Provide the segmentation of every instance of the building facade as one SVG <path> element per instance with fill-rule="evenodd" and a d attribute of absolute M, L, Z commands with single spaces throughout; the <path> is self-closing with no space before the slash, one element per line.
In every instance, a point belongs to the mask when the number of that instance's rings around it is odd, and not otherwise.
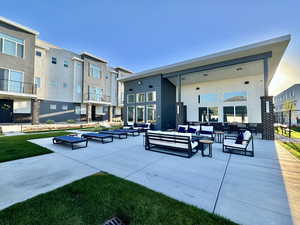
<path fill-rule="evenodd" d="M 262 135 L 264 139 L 274 139 L 274 130 L 273 125 L 274 121 L 272 96 L 268 95 L 268 87 L 271 80 L 290 40 L 290 36 L 288 35 L 269 40 L 218 53 L 189 60 L 170 65 L 152 69 L 119 79 L 123 83 L 125 92 L 124 97 L 125 101 L 124 106 L 124 119 L 125 123 L 140 123 L 149 122 L 153 123 L 155 129 L 164 130 L 176 128 L 176 125 L 188 122 L 219 123 L 251 123 L 258 124 L 262 129 Z"/>
<path fill-rule="evenodd" d="M 131 74 L 131 71 L 118 67 L 114 68 L 109 66 L 107 61 L 91 54 L 86 52 L 78 54 L 38 39 L 37 40 L 38 32 L 32 30 L 15 23 L 4 18 L 0 18 L 0 108 L 0 123 L 26 122 L 43 123 L 51 120 L 55 122 L 65 122 L 69 120 L 80 121 L 111 121 L 121 117 L 121 109 L 122 105 L 119 99 L 120 93 L 123 93 L 123 87 L 118 85 L 118 78 Z"/>
<path fill-rule="evenodd" d="M 276 122 L 287 124 L 289 123 L 289 116 L 291 116 L 291 125 L 300 125 L 300 84 L 295 84 L 283 91 L 274 97 L 274 101 L 276 116 Z M 289 110 L 291 110 L 292 111 L 290 115 L 289 114 Z"/>

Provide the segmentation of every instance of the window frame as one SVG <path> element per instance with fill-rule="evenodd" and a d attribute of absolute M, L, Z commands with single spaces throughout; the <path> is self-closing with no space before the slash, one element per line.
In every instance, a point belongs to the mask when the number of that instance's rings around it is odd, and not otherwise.
<path fill-rule="evenodd" d="M 223 95 L 223 102 L 227 103 L 236 102 L 247 102 L 248 100 L 248 94 L 246 90 L 240 90 L 242 91 L 238 91 L 224 92 Z M 229 98 L 225 99 L 225 95 L 227 94 L 231 94 L 229 93 L 245 93 L 245 99 L 241 100 L 229 100 L 231 99 L 238 96 L 238 95 L 233 96 Z M 244 97 L 243 95 L 242 97 Z"/>
<path fill-rule="evenodd" d="M 145 101 L 145 97 L 146 97 L 144 92 L 139 92 L 141 93 L 136 93 L 136 103 L 144 103 Z M 143 95 L 143 101 L 139 101 L 139 95 Z"/>
<path fill-rule="evenodd" d="M 51 111 L 57 110 L 57 105 L 55 104 L 50 104 L 49 107 L 50 111 L 53 110 Z M 53 108 L 53 106 L 54 106 L 54 107 Z"/>
<path fill-rule="evenodd" d="M 65 59 L 63 62 L 63 66 L 66 68 L 69 68 L 69 61 Z"/>
<path fill-rule="evenodd" d="M 156 102 L 156 91 L 150 91 L 146 92 L 146 102 L 152 102 Z M 154 98 L 155 99 L 150 101 L 149 98 L 149 94 L 152 93 L 154 97 Z"/>
<path fill-rule="evenodd" d="M 157 119 L 157 115 L 156 104 L 147 104 L 145 108 L 146 108 L 146 120 L 149 124 L 149 122 L 152 123 L 156 123 Z M 153 117 L 154 115 L 154 120 L 149 120 L 149 115 L 148 108 L 153 108 L 154 110 Z"/>
<path fill-rule="evenodd" d="M 136 99 L 135 98 L 135 94 L 127 94 L 127 104 L 134 104 Z M 133 96 L 133 101 L 131 102 L 129 102 L 129 97 L 132 96 Z"/>
<path fill-rule="evenodd" d="M 41 86 L 41 78 L 39 77 L 35 77 L 34 83 L 35 83 L 35 87 L 38 88 L 42 87 Z M 37 82 L 35 81 L 39 80 L 39 82 Z"/>
<path fill-rule="evenodd" d="M 52 56 L 51 59 L 51 63 L 53 64 L 57 64 L 57 57 Z"/>
<path fill-rule="evenodd" d="M 42 52 L 37 50 L 36 49 L 35 54 L 37 57 L 42 57 Z M 40 54 L 40 55 L 39 56 L 39 54 Z"/>
<path fill-rule="evenodd" d="M 245 107 L 246 109 L 246 121 L 239 122 L 240 123 L 248 123 L 248 109 L 247 105 L 232 105 L 228 106 L 223 106 L 223 122 L 227 123 L 238 122 L 238 120 L 237 122 L 237 117 L 236 108 L 239 107 Z M 229 120 L 225 121 L 224 117 L 225 119 L 224 108 L 227 107 L 232 107 L 233 109 L 233 121 L 227 121 Z"/>
<path fill-rule="evenodd" d="M 137 123 L 144 123 L 145 121 L 145 105 L 137 105 L 136 108 L 136 118 L 135 118 Z M 138 109 L 143 109 L 143 115 L 142 113 L 143 117 L 143 120 L 142 121 L 138 121 Z"/>
<path fill-rule="evenodd" d="M 24 59 L 25 57 L 25 40 L 23 39 L 18 38 L 11 35 L 10 35 L 0 32 L 0 38 L 2 45 L 0 51 L 3 54 L 12 56 L 17 57 Z M 9 41 L 14 43 L 15 45 L 15 55 L 9 54 L 5 52 L 4 51 L 5 41 Z M 21 45 L 23 47 L 22 52 L 22 56 L 19 56 L 18 53 L 18 45 Z"/>
<path fill-rule="evenodd" d="M 102 69 L 101 67 L 91 63 L 89 65 L 89 76 L 95 79 L 101 79 L 102 77 Z M 94 71 L 98 71 L 99 73 L 99 77 L 98 75 L 96 76 L 94 75 Z"/>
<path fill-rule="evenodd" d="M 127 106 L 127 118 L 127 122 L 133 122 L 134 124 L 135 120 L 135 106 Z M 129 120 L 128 117 L 129 119 L 129 115 L 128 111 L 129 113 L 129 108 L 132 108 L 133 109 L 133 113 L 132 120 Z"/>

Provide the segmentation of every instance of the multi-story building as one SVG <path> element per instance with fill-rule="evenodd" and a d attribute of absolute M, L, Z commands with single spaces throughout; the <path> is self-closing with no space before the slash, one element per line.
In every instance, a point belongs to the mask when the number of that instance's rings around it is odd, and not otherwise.
<path fill-rule="evenodd" d="M 292 109 L 291 116 L 291 124 L 294 125 L 299 125 L 300 123 L 300 84 L 295 84 L 283 91 L 274 97 L 274 105 L 276 114 L 276 118 L 277 122 L 284 123 L 289 123 L 289 117 L 290 115 L 288 111 Z"/>
<path fill-rule="evenodd" d="M 120 67 L 114 68 L 110 67 L 107 61 L 91 54 L 86 52 L 78 54 L 37 39 L 37 32 L 14 23 L 3 18 L 1 20 L 0 32 L 1 48 L 4 52 L 0 56 L 0 107 L 1 105 L 0 114 L 1 122 L 28 122 L 32 120 L 34 123 L 43 122 L 50 120 L 57 122 L 64 122 L 68 120 L 72 120 L 79 121 L 83 120 L 90 121 L 96 121 L 111 120 L 117 117 L 121 118 L 121 109 L 122 105 L 119 98 L 123 92 L 123 87 L 118 85 L 117 79 L 131 73 L 132 72 Z M 15 40 L 15 52 L 6 52 L 10 50 L 8 45 Z M 11 31 L 6 31 L 10 22 Z M 19 29 L 17 34 L 12 31 Z M 11 33 L 13 36 L 7 36 Z M 22 47 L 24 52 L 20 51 Z M 9 95 L 9 98 L 3 98 Z"/>

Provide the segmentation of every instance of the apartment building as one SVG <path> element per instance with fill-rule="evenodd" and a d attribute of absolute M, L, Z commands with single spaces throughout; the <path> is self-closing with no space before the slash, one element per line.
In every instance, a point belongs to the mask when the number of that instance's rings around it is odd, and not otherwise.
<path fill-rule="evenodd" d="M 107 61 L 90 53 L 84 52 L 79 54 L 59 47 L 41 40 L 37 39 L 38 33 L 4 18 L 0 18 L 1 24 L 0 29 L 2 36 L 0 36 L 1 50 L 8 51 L 9 44 L 7 40 L 12 42 L 15 41 L 15 56 L 13 58 L 5 52 L 0 55 L 0 60 L 3 68 L 0 73 L 0 93 L 0 113 L 1 123 L 24 122 L 42 123 L 51 120 L 58 122 L 64 122 L 68 120 L 81 121 L 98 121 L 111 120 L 121 117 L 121 109 L 122 105 L 119 99 L 120 93 L 124 92 L 121 86 L 118 85 L 117 78 L 131 74 L 131 71 L 120 67 L 114 68 L 108 65 Z M 11 30 L 19 30 L 17 34 L 6 30 L 9 22 Z M 16 73 L 21 70 L 22 77 Z M 23 45 L 24 53 L 20 50 Z M 7 37 L 11 32 L 13 36 Z M 19 64 L 21 59 L 23 64 Z"/>

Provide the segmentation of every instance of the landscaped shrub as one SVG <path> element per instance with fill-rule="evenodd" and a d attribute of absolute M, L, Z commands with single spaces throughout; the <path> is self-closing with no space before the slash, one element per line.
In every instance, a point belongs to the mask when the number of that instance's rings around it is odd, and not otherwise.
<path fill-rule="evenodd" d="M 76 123 L 76 121 L 72 119 L 70 119 L 66 121 L 68 122 L 66 123 L 72 124 Z"/>
<path fill-rule="evenodd" d="M 46 123 L 49 124 L 54 124 L 56 122 L 53 120 L 47 120 Z"/>

